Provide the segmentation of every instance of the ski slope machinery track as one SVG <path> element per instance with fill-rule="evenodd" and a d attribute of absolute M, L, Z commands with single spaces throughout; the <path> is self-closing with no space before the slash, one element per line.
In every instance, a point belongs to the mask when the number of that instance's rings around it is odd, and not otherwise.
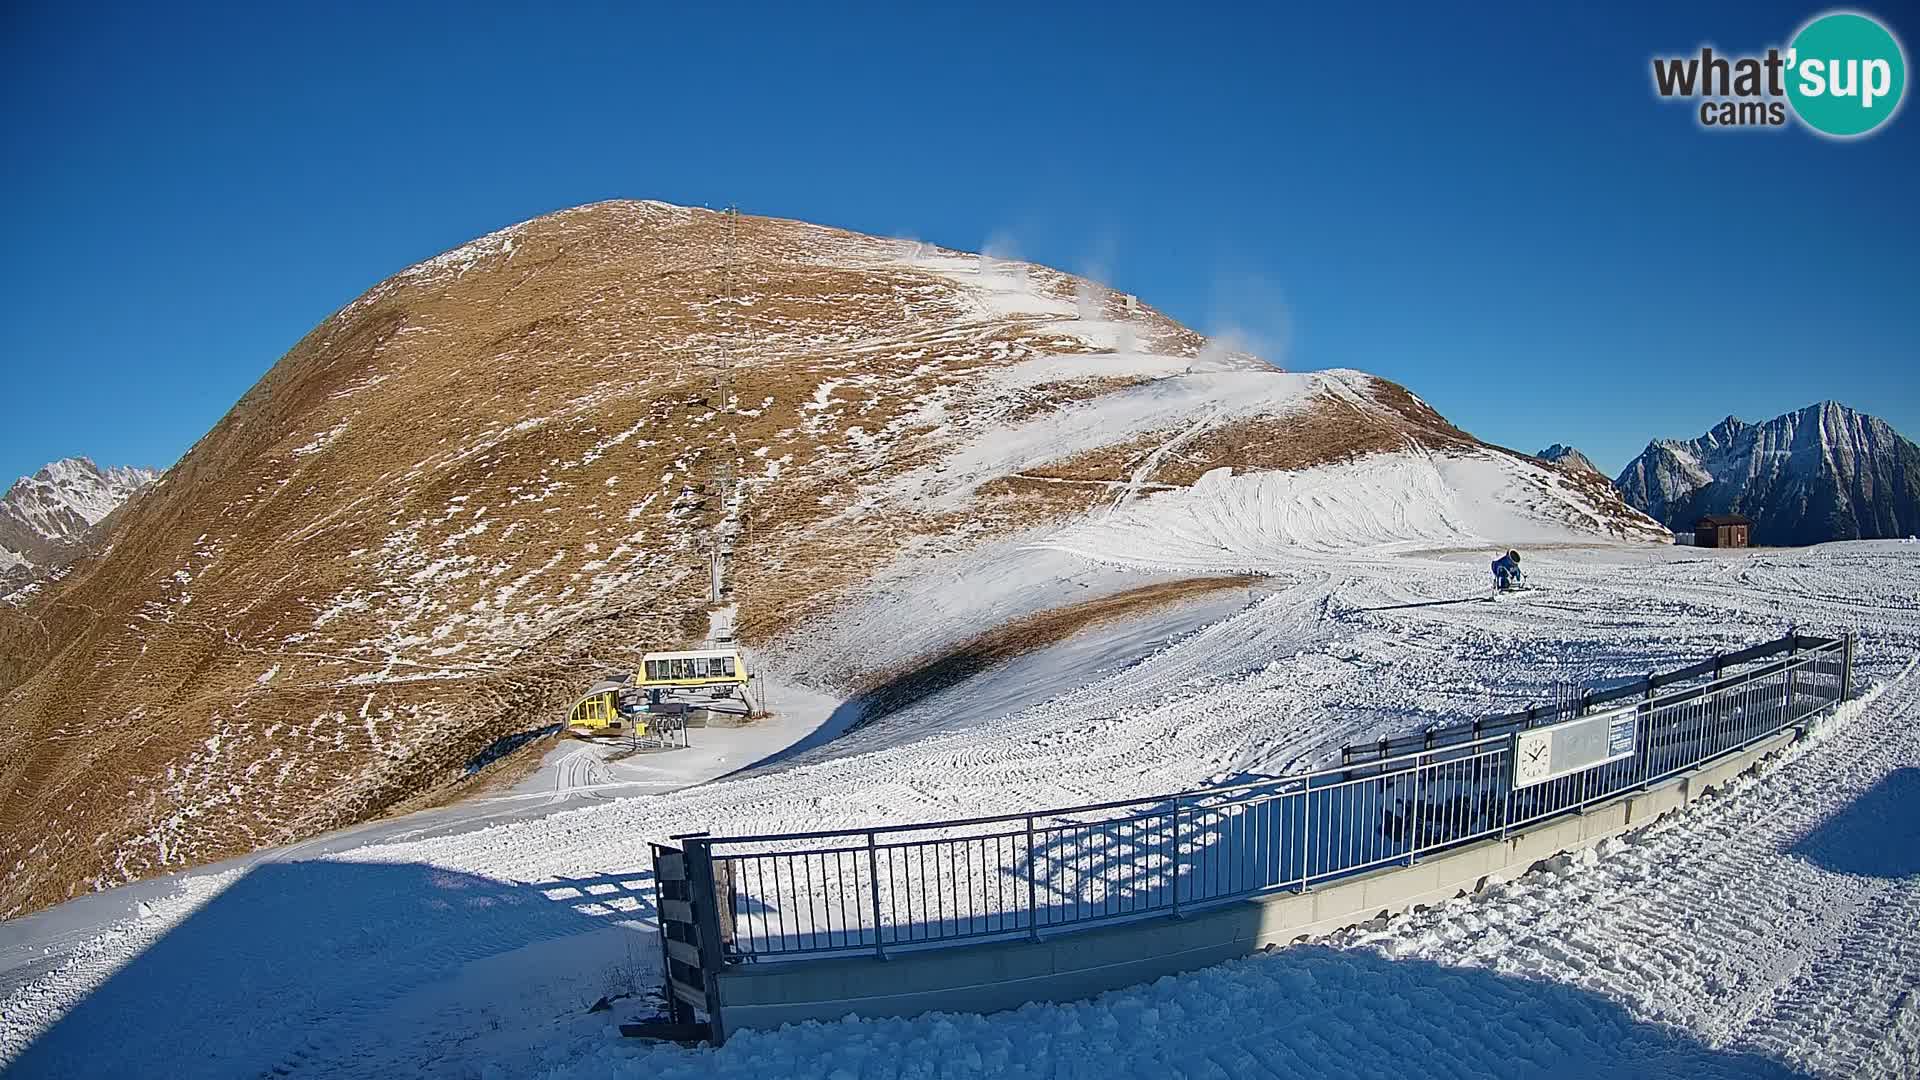
<path fill-rule="evenodd" d="M 1843 706 L 1773 767 L 1644 830 L 1485 893 L 1334 936 L 1333 943 L 1580 986 L 1625 1003 L 1636 1015 L 1694 1033 L 1712 1047 L 1754 1052 L 1820 1077 L 1920 1077 L 1920 829 L 1914 813 L 1920 798 L 1920 677 L 1911 661 L 1900 675 Z"/>

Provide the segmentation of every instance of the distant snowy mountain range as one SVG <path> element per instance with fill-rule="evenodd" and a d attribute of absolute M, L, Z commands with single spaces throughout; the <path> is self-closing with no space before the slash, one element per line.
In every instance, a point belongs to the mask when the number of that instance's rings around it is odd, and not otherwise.
<path fill-rule="evenodd" d="M 129 466 L 102 469 L 86 457 L 76 457 L 52 462 L 31 476 L 18 479 L 0 499 L 0 594 L 61 563 L 78 549 L 90 531 L 132 495 L 158 478 L 159 470 Z"/>
<path fill-rule="evenodd" d="M 1700 514 L 1741 513 L 1754 520 L 1753 542 L 1770 545 L 1801 545 L 1835 540 L 1903 537 L 1920 532 L 1920 449 L 1882 420 L 1829 400 L 1754 425 L 1730 416 L 1701 437 L 1689 441 L 1655 440 L 1615 480 L 1628 502 L 1673 529 L 1689 529 Z"/>

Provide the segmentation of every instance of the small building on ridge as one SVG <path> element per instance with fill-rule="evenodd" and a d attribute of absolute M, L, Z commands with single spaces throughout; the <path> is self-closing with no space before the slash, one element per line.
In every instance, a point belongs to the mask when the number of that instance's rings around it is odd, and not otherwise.
<path fill-rule="evenodd" d="M 1751 519 L 1739 514 L 1716 514 L 1702 516 L 1696 521 L 1694 531 L 1694 542 L 1696 546 L 1703 547 L 1741 548 L 1750 546 Z"/>

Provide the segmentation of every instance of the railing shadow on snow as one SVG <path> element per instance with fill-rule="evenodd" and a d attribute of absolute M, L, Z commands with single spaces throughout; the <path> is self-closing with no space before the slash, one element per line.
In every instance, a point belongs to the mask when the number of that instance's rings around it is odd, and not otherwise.
<path fill-rule="evenodd" d="M 580 897 L 632 895 L 635 877 L 607 874 L 527 885 L 416 865 L 314 861 L 261 864 L 176 925 L 83 1000 L 11 1065 L 8 1078 L 158 1076 L 181 1078 L 365 1073 L 381 1066 L 361 1041 L 378 1035 L 384 1005 L 449 976 L 470 960 L 606 928 L 608 921 L 577 910 Z M 1177 987 L 1149 986 L 1058 1009 L 1090 1009 L 1117 1022 L 1054 1028 L 1047 1050 L 1073 1060 L 1092 1053 L 1119 1061 L 1214 1062 L 1228 1071 L 1425 1077 L 1490 1076 L 1726 1076 L 1772 1080 L 1800 1080 L 1807 1075 L 1766 1056 L 1707 1046 L 1683 1029 L 1634 1018 L 1621 1003 L 1577 986 L 1465 967 L 1308 945 L 1224 964 Z M 789 1066 L 808 1068 L 811 1055 L 843 1055 L 846 1041 L 797 1039 Z M 1003 1042 L 1003 1016 L 954 1018 L 961 1041 L 984 1024 Z M 553 903 L 549 892 L 577 892 Z M 403 1044 L 413 1032 L 388 1034 Z"/>
<path fill-rule="evenodd" d="M 1784 850 L 1822 868 L 1839 873 L 1893 879 L 1920 876 L 1920 791 L 1920 768 L 1898 767 Z"/>
<path fill-rule="evenodd" d="M 8 1067 L 7 1078 L 163 1076 L 182 1078 L 298 1074 L 301 1062 L 327 1058 L 338 1041 L 355 1039 L 369 1014 L 415 990 L 452 979 L 464 964 L 534 945 L 654 920 L 651 872 L 519 883 L 421 865 L 315 860 L 259 863 L 166 931 L 32 1041 Z M 612 965 L 658 968 L 658 937 L 642 929 L 631 943 L 609 944 L 606 960 L 586 960 L 578 975 L 582 995 L 594 995 Z M 544 975 L 565 982 L 573 977 L 564 971 Z M 562 1013 L 593 999 L 555 1006 Z"/>

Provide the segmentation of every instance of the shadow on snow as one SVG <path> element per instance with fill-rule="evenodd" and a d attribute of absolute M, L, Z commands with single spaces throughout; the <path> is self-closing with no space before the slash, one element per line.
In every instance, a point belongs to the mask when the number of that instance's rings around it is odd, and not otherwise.
<path fill-rule="evenodd" d="M 421 866 L 315 861 L 261 865 L 167 933 L 74 1009 L 16 1062 L 9 1076 L 250 1076 L 352 1070 L 356 1029 L 380 1014 L 380 1005 L 426 983 L 443 980 L 466 961 L 610 925 L 604 913 L 643 917 L 651 883 L 640 876 L 605 876 L 528 886 Z M 1684 1031 L 1635 1019 L 1610 999 L 1570 986 L 1418 961 L 1390 960 L 1370 951 L 1301 946 L 1216 967 L 1185 982 L 1165 981 L 1103 995 L 1084 1023 L 1060 1023 L 1033 1011 L 949 1018 L 948 1043 L 972 1042 L 1047 1075 L 1168 1075 L 1193 1069 L 1230 1075 L 1428 1077 L 1760 1077 L 1787 1080 L 1801 1075 L 1770 1059 L 1708 1048 Z M 919 1020 L 847 1021 L 740 1040 L 716 1054 L 662 1047 L 654 1052 L 721 1070 L 735 1054 L 766 1054 L 771 1040 L 786 1040 L 780 1060 L 799 1068 L 812 1057 L 831 1064 L 854 1041 L 906 1047 Z"/>
<path fill-rule="evenodd" d="M 451 978 L 468 962 L 576 934 L 609 929 L 624 921 L 654 919 L 651 872 L 526 884 L 501 881 L 422 865 L 308 861 L 259 864 L 151 944 L 27 1048 L 7 1072 L 8 1078 L 124 1076 L 216 1077 L 297 1074 L 301 1063 L 328 1060 L 330 1044 L 351 1040 L 367 1019 L 409 991 Z M 656 947 L 640 950 L 657 967 Z"/>
<path fill-rule="evenodd" d="M 1896 769 L 1786 850 L 1817 866 L 1835 872 L 1881 878 L 1897 879 L 1920 875 L 1920 789 L 1920 768 L 1906 767 Z"/>

